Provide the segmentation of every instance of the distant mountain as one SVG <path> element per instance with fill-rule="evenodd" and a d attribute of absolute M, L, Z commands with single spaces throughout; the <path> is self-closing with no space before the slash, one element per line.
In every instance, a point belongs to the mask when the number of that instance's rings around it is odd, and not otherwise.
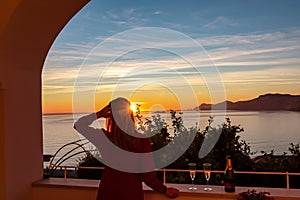
<path fill-rule="evenodd" d="M 259 97 L 249 100 L 236 102 L 226 101 L 216 104 L 213 105 L 213 109 L 216 110 L 224 109 L 225 104 L 227 106 L 226 110 L 231 110 L 254 111 L 252 110 L 262 111 L 275 110 L 300 111 L 300 95 L 280 94 L 263 94 L 265 95 L 260 95 Z M 200 110 L 211 110 L 212 106 L 212 104 L 201 104 L 199 107 Z"/>

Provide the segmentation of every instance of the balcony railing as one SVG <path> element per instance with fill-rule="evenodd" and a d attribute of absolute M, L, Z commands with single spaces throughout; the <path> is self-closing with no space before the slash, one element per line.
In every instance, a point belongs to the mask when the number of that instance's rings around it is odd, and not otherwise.
<path fill-rule="evenodd" d="M 262 175 L 278 175 L 285 176 L 286 182 L 286 189 L 290 189 L 290 176 L 300 176 L 300 173 L 282 172 L 264 172 L 244 171 L 235 171 L 235 174 Z M 99 169 L 103 170 L 105 168 L 103 167 L 92 167 L 72 166 L 61 166 L 50 165 L 49 168 L 54 168 L 58 169 L 63 170 L 63 178 L 65 179 L 69 178 L 67 176 L 67 171 L 68 169 L 77 170 L 80 168 L 82 169 L 86 169 L 99 170 Z M 159 169 L 156 171 L 160 172 L 163 172 L 163 182 L 166 183 L 166 181 L 167 173 L 176 172 L 180 172 L 189 173 L 189 170 L 175 169 L 167 169 L 163 168 L 165 169 Z M 224 173 L 224 171 L 214 170 L 212 170 L 211 173 L 220 174 Z M 200 172 L 203 173 L 203 170 L 196 170 L 196 172 Z"/>

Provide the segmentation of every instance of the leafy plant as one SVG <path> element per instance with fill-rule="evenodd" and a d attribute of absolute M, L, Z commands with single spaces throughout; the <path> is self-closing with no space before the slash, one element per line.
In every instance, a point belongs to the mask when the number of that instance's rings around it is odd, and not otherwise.
<path fill-rule="evenodd" d="M 258 192 L 255 190 L 249 190 L 246 192 L 239 193 L 237 200 L 275 200 L 270 194 L 269 192 Z"/>
<path fill-rule="evenodd" d="M 77 175 L 79 178 L 90 179 L 100 179 L 102 175 L 102 169 L 93 169 L 79 168 L 81 167 L 104 167 L 104 166 L 92 153 L 88 152 L 86 152 L 86 155 L 80 159 L 79 158 L 78 162 L 79 169 L 77 171 Z"/>
<path fill-rule="evenodd" d="M 225 122 L 218 127 L 210 127 L 213 121 L 213 117 L 209 117 L 208 122 L 208 126 L 200 132 L 207 137 L 213 137 L 218 134 L 216 133 L 222 131 L 217 142 L 214 147 L 211 151 L 204 159 L 208 162 L 214 163 L 215 169 L 221 170 L 225 169 L 226 162 L 225 161 L 226 155 L 231 155 L 233 159 L 233 165 L 236 170 L 252 170 L 252 161 L 250 157 L 252 154 L 249 144 L 245 141 L 240 139 L 240 133 L 244 132 L 244 129 L 239 125 L 232 125 L 229 117 L 225 118 Z"/>
<path fill-rule="evenodd" d="M 270 152 L 262 151 L 263 156 L 259 156 L 254 160 L 249 156 L 254 154 L 251 150 L 249 144 L 240 138 L 240 134 L 245 130 L 239 125 L 233 125 L 229 117 L 225 118 L 224 123 L 214 127 L 210 125 L 215 121 L 211 115 L 208 120 L 208 125 L 202 130 L 198 129 L 198 124 L 189 128 L 185 127 L 182 118 L 183 113 L 172 110 L 170 110 L 171 122 L 170 126 L 158 113 L 148 118 L 144 119 L 140 111 L 140 105 L 137 105 L 137 110 L 135 114 L 137 124 L 137 128 L 149 137 L 154 151 L 162 148 L 170 143 L 174 143 L 177 148 L 181 148 L 182 144 L 175 144 L 175 138 L 180 137 L 189 140 L 193 137 L 193 142 L 185 152 L 175 161 L 166 167 L 173 169 L 187 169 L 188 162 L 195 162 L 199 167 L 205 162 L 213 163 L 213 170 L 224 170 L 226 162 L 225 159 L 227 154 L 231 154 L 233 159 L 232 161 L 235 170 L 242 171 L 281 171 L 298 172 L 300 168 L 300 145 L 291 143 L 289 149 L 291 156 L 285 153 L 281 156 L 274 155 L 274 149 Z M 258 186 L 281 187 L 285 187 L 284 176 L 265 175 L 261 176 L 236 174 L 236 184 L 242 186 Z M 213 137 L 218 130 L 220 136 L 214 147 L 205 158 L 199 159 L 198 154 L 203 142 L 206 137 Z M 167 182 L 180 183 L 188 183 L 190 179 L 187 173 L 175 173 L 167 173 Z M 81 159 L 79 166 L 104 166 L 92 155 L 86 154 L 85 158 Z M 95 177 L 98 179 L 101 173 L 96 170 L 86 170 L 80 169 L 78 175 L 83 178 L 91 178 Z M 222 185 L 223 173 L 217 173 L 212 175 L 211 184 Z M 299 177 L 290 176 L 290 186 L 294 188 L 299 188 Z M 202 173 L 195 180 L 195 184 L 204 184 L 204 178 Z M 167 155 L 172 151 L 160 156 L 160 158 L 163 163 Z M 248 195 L 255 195 L 257 193 L 248 191 Z M 94 172 L 94 175 L 89 174 Z"/>
<path fill-rule="evenodd" d="M 297 144 L 290 143 L 290 147 L 288 148 L 291 153 L 293 156 L 297 156 L 300 157 L 300 147 L 299 143 Z"/>

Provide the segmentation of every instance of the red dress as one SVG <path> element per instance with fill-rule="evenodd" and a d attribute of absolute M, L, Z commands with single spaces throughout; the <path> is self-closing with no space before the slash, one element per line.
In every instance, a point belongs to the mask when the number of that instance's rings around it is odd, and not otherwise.
<path fill-rule="evenodd" d="M 156 175 L 156 172 L 138 173 L 132 173 L 124 172 L 113 169 L 109 167 L 105 167 L 101 180 L 98 192 L 97 200 L 140 200 L 144 200 L 143 193 L 142 182 L 143 182 L 154 190 L 162 193 L 166 193 L 166 188 L 160 180 L 159 181 Z M 139 139 L 137 146 L 136 152 L 148 152 L 152 150 L 149 140 L 144 138 L 145 139 Z"/>
<path fill-rule="evenodd" d="M 167 188 L 162 182 L 158 179 L 155 171 L 144 173 L 132 173 L 120 171 L 112 168 L 107 165 L 104 169 L 98 191 L 97 200 L 144 200 L 142 182 L 143 182 L 154 190 L 158 192 L 165 193 Z M 76 130 L 79 132 L 94 144 L 98 141 L 93 142 L 95 134 L 99 134 L 100 130 L 89 126 L 96 119 L 95 114 L 91 114 L 80 118 L 75 124 Z M 148 138 L 139 138 L 138 137 L 136 147 L 132 150 L 137 153 L 142 153 L 151 152 L 152 148 L 150 142 Z M 122 162 L 126 162 L 126 158 L 121 158 Z M 153 164 L 153 160 L 151 160 L 149 164 Z M 110 136 L 106 133 L 107 137 Z M 110 156 L 108 155 L 102 155 L 105 156 Z"/>

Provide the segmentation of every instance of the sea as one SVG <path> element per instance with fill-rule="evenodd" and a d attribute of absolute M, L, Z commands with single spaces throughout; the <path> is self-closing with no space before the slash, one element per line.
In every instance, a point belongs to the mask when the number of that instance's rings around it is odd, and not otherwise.
<path fill-rule="evenodd" d="M 296 144 L 300 143 L 300 112 L 286 111 L 223 111 L 211 113 L 210 111 L 203 111 L 199 112 L 195 111 L 182 111 L 181 116 L 178 111 L 177 114 L 182 117 L 184 126 L 188 128 L 196 125 L 202 131 L 208 124 L 209 116 L 213 116 L 217 119 L 224 118 L 229 117 L 232 125 L 240 125 L 244 130 L 244 132 L 239 133 L 240 137 L 248 143 L 252 152 L 257 152 L 253 157 L 261 155 L 261 151 L 269 152 L 274 151 L 274 155 L 281 155 L 285 152 L 290 155 L 289 149 L 290 143 Z M 95 153 L 95 147 L 87 141 L 77 132 L 73 128 L 74 121 L 79 117 L 86 114 L 45 114 L 43 117 L 43 146 L 44 154 L 56 155 L 51 162 L 54 164 L 58 164 L 64 166 L 77 166 L 84 156 L 84 152 L 83 148 L 91 150 Z M 166 112 L 142 112 L 143 120 L 152 116 L 159 116 L 168 123 L 168 124 L 172 133 L 170 113 Z M 101 120 L 98 122 L 93 123 L 92 126 L 98 127 L 103 127 L 105 121 Z M 47 167 L 50 162 L 44 162 L 44 166 Z M 214 123 L 222 123 L 222 120 Z"/>

